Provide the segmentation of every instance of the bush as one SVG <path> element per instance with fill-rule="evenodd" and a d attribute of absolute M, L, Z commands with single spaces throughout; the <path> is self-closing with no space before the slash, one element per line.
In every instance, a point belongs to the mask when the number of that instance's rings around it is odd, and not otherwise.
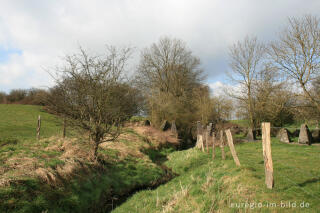
<path fill-rule="evenodd" d="M 7 96 L 7 101 L 10 103 L 14 103 L 22 101 L 27 95 L 27 90 L 21 89 L 13 89 L 15 90 L 11 90 L 11 91 Z"/>
<path fill-rule="evenodd" d="M 7 96 L 5 92 L 0 92 L 0 104 L 2 104 L 6 103 L 6 96 Z"/>
<path fill-rule="evenodd" d="M 4 92 L 0 92 L 0 104 L 6 104 L 4 103 L 13 104 L 17 104 L 36 105 L 40 105 L 44 106 L 45 104 L 45 99 L 48 95 L 48 93 L 46 90 L 34 88 L 30 88 L 32 89 L 17 89 L 11 90 L 11 91 L 8 95 Z"/>

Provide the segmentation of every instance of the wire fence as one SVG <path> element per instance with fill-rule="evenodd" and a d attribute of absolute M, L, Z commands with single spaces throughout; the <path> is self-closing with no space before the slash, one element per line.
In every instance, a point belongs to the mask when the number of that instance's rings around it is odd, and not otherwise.
<path fill-rule="evenodd" d="M 283 128 L 294 130 L 300 130 L 300 128 L 270 127 L 270 123 L 263 123 L 261 128 L 257 128 L 253 130 L 263 130 L 262 133 L 263 155 L 265 169 L 266 183 L 268 188 L 273 188 L 273 166 L 271 152 L 271 129 L 275 129 L 279 130 Z M 314 198 L 318 198 L 318 195 L 317 195 L 303 187 L 300 185 L 310 182 L 318 182 L 317 187 L 320 192 L 320 173 L 318 174 L 305 170 L 304 169 L 302 173 L 298 168 L 293 171 L 295 176 L 298 172 L 302 177 L 308 176 L 312 179 L 307 180 L 303 183 L 299 183 L 293 180 L 290 176 L 284 175 L 278 171 L 276 173 L 276 177 L 279 177 L 286 181 L 291 183 L 305 193 L 313 197 Z M 233 143 L 233 137 L 227 137 L 229 147 L 233 158 L 237 166 L 240 166 L 240 162 L 237 162 L 238 160 L 237 154 L 234 148 Z M 231 136 L 231 132 L 229 128 L 225 132 L 227 136 Z M 286 167 L 277 161 L 277 166 L 284 168 Z M 209 142 L 205 140 L 201 140 L 200 143 L 208 143 Z M 203 132 L 199 131 L 198 130 L 199 134 L 203 134 Z M 272 182 L 272 187 L 270 184 L 270 179 Z M 302 131 L 306 131 L 305 127 L 303 130 Z M 215 146 L 213 140 L 213 147 Z M 265 124 L 268 124 L 266 128 Z M 319 130 L 317 127 L 315 130 Z M 271 172 L 271 177 L 269 176 Z M 204 144 L 202 146 L 204 148 Z M 290 159 L 291 161 L 294 159 Z M 207 138 L 208 141 L 208 135 Z M 268 182 L 269 180 L 269 186 Z M 204 133 L 207 134 L 209 133 Z M 207 137 L 202 137 L 205 138 Z M 319 159 L 320 161 L 320 156 Z"/>

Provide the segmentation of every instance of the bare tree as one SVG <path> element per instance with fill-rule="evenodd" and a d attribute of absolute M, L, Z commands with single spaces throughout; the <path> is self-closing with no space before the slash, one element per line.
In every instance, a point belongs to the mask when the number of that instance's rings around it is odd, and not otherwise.
<path fill-rule="evenodd" d="M 287 84 L 281 80 L 279 76 L 278 69 L 269 63 L 265 65 L 265 68 L 259 74 L 256 82 L 255 83 L 254 96 L 256 101 L 255 108 L 255 112 L 257 123 L 270 122 L 274 125 L 279 126 L 292 122 L 293 116 L 291 112 L 292 100 L 293 96 L 287 87 Z"/>
<path fill-rule="evenodd" d="M 289 18 L 287 28 L 282 33 L 278 41 L 272 43 L 269 53 L 274 62 L 285 75 L 290 79 L 298 83 L 303 92 L 303 96 L 315 106 L 320 113 L 320 101 L 311 91 L 311 83 L 319 75 L 320 63 L 320 32 L 319 19 L 316 17 L 307 15 L 301 18 Z"/>
<path fill-rule="evenodd" d="M 264 65 L 263 61 L 265 53 L 265 46 L 257 41 L 257 38 L 252 38 L 246 37 L 242 42 L 238 42 L 231 47 L 229 52 L 230 58 L 230 66 L 232 71 L 229 75 L 230 79 L 237 84 L 241 91 L 233 91 L 232 94 L 230 92 L 229 94 L 240 101 L 240 103 L 244 104 L 248 115 L 250 128 L 254 128 L 256 123 L 254 110 L 255 106 L 254 95 L 254 85 L 257 79 L 258 74 L 262 70 Z"/>
<path fill-rule="evenodd" d="M 110 46 L 106 56 L 97 57 L 88 55 L 82 48 L 79 53 L 66 57 L 66 65 L 62 68 L 57 70 L 56 86 L 52 88 L 49 98 L 48 96 L 49 109 L 67 118 L 71 119 L 73 125 L 77 125 L 88 131 L 94 143 L 94 153 L 97 157 L 98 145 L 103 142 L 115 140 L 120 133 L 121 124 L 127 119 L 137 112 L 138 106 L 137 90 L 131 87 L 123 78 L 123 73 L 125 70 L 125 66 L 130 54 L 130 49 L 126 48 L 119 50 Z"/>
<path fill-rule="evenodd" d="M 203 86 L 197 87 L 194 89 L 193 98 L 193 104 L 195 105 L 197 109 L 196 114 L 198 118 L 199 121 L 204 125 L 208 124 L 213 118 L 214 116 L 214 112 L 213 101 L 210 97 L 210 90 L 208 86 Z"/>
<path fill-rule="evenodd" d="M 152 44 L 149 48 L 147 48 L 142 51 L 140 63 L 138 69 L 138 74 L 141 85 L 149 89 L 146 91 L 152 92 L 151 88 L 156 88 L 158 90 L 170 93 L 180 97 L 186 90 L 191 91 L 195 85 L 199 83 L 202 79 L 202 71 L 199 67 L 200 61 L 197 57 L 193 56 L 191 51 L 188 49 L 183 41 L 176 39 L 172 39 L 168 37 L 163 37 L 158 41 L 160 42 Z"/>
<path fill-rule="evenodd" d="M 211 121 L 214 123 L 224 122 L 226 120 L 231 119 L 232 115 L 232 111 L 234 110 L 233 100 L 222 95 L 220 95 L 212 98 L 211 97 L 212 107 L 214 112 L 213 114 L 213 118 L 211 118 Z"/>
<path fill-rule="evenodd" d="M 189 125 L 195 120 L 193 112 L 196 110 L 193 104 L 192 100 L 194 88 L 199 87 L 203 78 L 203 72 L 200 66 L 200 60 L 192 54 L 183 41 L 176 39 L 172 39 L 167 37 L 163 37 L 157 42 L 142 51 L 137 73 L 137 81 L 140 88 L 144 91 L 146 99 L 147 99 L 148 111 L 154 124 L 160 124 L 164 120 L 176 120 L 177 127 L 181 130 L 181 128 L 184 124 Z"/>

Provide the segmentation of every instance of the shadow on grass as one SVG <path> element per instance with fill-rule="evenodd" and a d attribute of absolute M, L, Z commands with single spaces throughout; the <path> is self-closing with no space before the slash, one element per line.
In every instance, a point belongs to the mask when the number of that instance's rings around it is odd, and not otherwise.
<path fill-rule="evenodd" d="M 157 164 L 159 166 L 155 167 L 147 164 L 141 160 L 132 158 L 127 159 L 124 161 L 118 162 L 117 164 L 109 165 L 109 172 L 112 173 L 111 186 L 111 196 L 108 197 L 106 202 L 105 208 L 102 212 L 111 212 L 115 208 L 125 202 L 134 194 L 142 190 L 152 190 L 156 188 L 161 185 L 166 183 L 172 179 L 177 176 L 171 169 L 167 167 L 163 164 L 167 159 L 166 155 L 156 150 L 150 149 L 145 149 L 144 152 L 149 156 L 153 163 Z"/>
<path fill-rule="evenodd" d="M 298 184 L 300 187 L 303 187 L 307 185 L 307 184 L 320 182 L 320 178 L 314 178 L 307 180 L 302 183 Z"/>
<path fill-rule="evenodd" d="M 143 149 L 145 150 L 141 150 L 146 154 L 147 154 L 152 161 L 154 163 L 158 165 L 162 164 L 166 161 L 168 160 L 167 155 L 158 151 L 159 150 L 149 149 Z"/>
<path fill-rule="evenodd" d="M 8 138 L 4 139 L 0 139 L 0 148 L 6 145 L 12 144 L 13 145 L 17 144 L 18 142 L 18 140 L 14 138 Z"/>

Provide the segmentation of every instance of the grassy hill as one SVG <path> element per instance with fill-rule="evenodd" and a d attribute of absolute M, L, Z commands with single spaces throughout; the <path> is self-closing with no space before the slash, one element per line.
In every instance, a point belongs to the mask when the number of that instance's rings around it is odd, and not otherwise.
<path fill-rule="evenodd" d="M 39 106 L 24 105 L 20 105 L 10 104 L 11 105 L 4 104 L 0 104 L 0 115 L 1 113 L 0 122 L 0 140 L 9 139 L 31 139 L 36 138 L 36 132 L 38 115 L 42 116 L 41 117 L 42 122 L 41 137 L 47 137 L 61 133 L 62 129 L 62 121 L 56 117 L 52 115 L 47 113 Z"/>
<path fill-rule="evenodd" d="M 145 190 L 137 193 L 125 203 L 114 210 L 115 213 L 134 212 L 317 212 L 320 208 L 319 198 L 320 196 L 320 146 L 308 146 L 290 145 L 282 143 L 273 138 L 272 143 L 272 154 L 273 158 L 275 186 L 273 190 L 267 189 L 264 183 L 264 166 L 261 143 L 257 142 L 253 143 L 243 143 L 235 146 L 241 163 L 241 167 L 236 167 L 229 151 L 227 153 L 227 159 L 222 162 L 220 150 L 217 150 L 217 155 L 215 160 L 211 160 L 211 154 L 204 153 L 196 149 L 175 152 L 170 154 L 166 163 L 179 176 L 154 190 Z M 301 208 L 298 206 L 304 202 L 309 204 L 309 207 Z M 289 202 L 296 203 L 297 207 L 289 207 Z M 248 206 L 245 209 L 246 202 Z M 258 207 L 262 204 L 262 208 Z M 265 207 L 269 204 L 269 208 Z"/>
<path fill-rule="evenodd" d="M 164 147 L 176 143 L 176 139 L 167 134 L 162 134 L 160 139 L 158 131 L 147 127 L 125 127 L 122 134 L 115 143 L 103 143 L 99 148 L 99 162 L 93 158 L 93 147 L 88 144 L 88 138 L 86 134 L 78 133 L 77 137 L 70 136 L 64 139 L 60 137 L 61 133 L 61 120 L 43 111 L 41 107 L 20 105 L 0 105 L 0 114 L 4 115 L 0 121 L 0 141 L 3 141 L 0 145 L 0 212 L 105 212 L 133 191 L 146 187 L 154 187 L 172 177 L 172 173 L 161 165 L 157 160 L 165 158 L 167 153 L 174 149 Z M 37 141 L 35 135 L 36 124 L 38 113 L 42 118 L 42 139 Z"/>

